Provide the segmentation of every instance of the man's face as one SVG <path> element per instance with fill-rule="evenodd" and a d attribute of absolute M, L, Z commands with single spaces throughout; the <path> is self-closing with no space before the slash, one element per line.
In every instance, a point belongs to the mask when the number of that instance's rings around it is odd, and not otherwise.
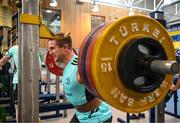
<path fill-rule="evenodd" d="M 57 45 L 55 40 L 50 40 L 49 43 L 48 47 L 49 45 L 50 54 L 51 52 L 54 57 L 54 61 L 57 62 L 62 62 L 63 64 L 65 57 L 65 51 L 63 46 L 61 47 L 60 47 Z"/>

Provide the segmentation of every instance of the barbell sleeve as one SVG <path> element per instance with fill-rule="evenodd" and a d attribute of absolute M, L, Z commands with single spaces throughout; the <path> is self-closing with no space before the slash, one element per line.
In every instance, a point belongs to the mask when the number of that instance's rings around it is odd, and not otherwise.
<path fill-rule="evenodd" d="M 178 62 L 174 61 L 160 60 L 154 60 L 152 61 L 150 66 L 152 71 L 155 72 L 165 74 L 177 74 L 179 71 L 179 66 Z"/>

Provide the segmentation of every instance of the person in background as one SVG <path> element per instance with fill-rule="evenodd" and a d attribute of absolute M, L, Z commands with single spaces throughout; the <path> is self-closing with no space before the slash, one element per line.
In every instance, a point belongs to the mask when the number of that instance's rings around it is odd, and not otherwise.
<path fill-rule="evenodd" d="M 165 98 L 165 102 L 168 102 L 170 98 L 169 97 L 171 97 L 174 91 L 177 91 L 180 87 L 180 73 L 179 73 L 176 79 L 177 79 L 177 82 L 176 83 L 171 85 L 170 90 Z M 130 115 L 130 119 L 136 119 L 145 118 L 145 113 L 136 113 L 138 114 L 134 113 Z M 170 95 L 171 96 L 169 96 L 169 95 Z"/>
<path fill-rule="evenodd" d="M 13 83 L 13 89 L 12 94 L 13 92 L 12 98 L 13 102 L 17 99 L 18 83 L 18 47 L 19 46 L 15 45 L 11 47 L 8 51 L 0 60 L 0 68 L 1 70 L 3 66 L 12 58 L 13 58 L 15 66 L 16 69 L 14 71 L 12 85 Z M 17 113 L 18 115 L 17 110 L 17 105 L 15 105 L 16 115 L 16 121 L 18 121 L 17 118 L 18 118 Z"/>
<path fill-rule="evenodd" d="M 179 89 L 180 87 L 180 71 L 178 75 L 177 73 L 174 77 L 174 81 L 170 88 L 171 91 L 175 91 Z M 180 65 L 180 49 L 176 49 L 175 53 L 176 55 L 176 60 Z"/>
<path fill-rule="evenodd" d="M 176 84 L 172 84 L 170 88 L 171 91 L 175 91 L 179 89 L 180 87 L 180 73 L 177 81 Z"/>
<path fill-rule="evenodd" d="M 13 91 L 12 100 L 15 100 L 13 101 L 17 100 L 18 92 L 18 45 L 15 45 L 11 47 L 7 52 L 0 60 L 0 68 L 1 70 L 3 66 L 12 58 L 14 62 L 15 66 L 15 70 L 14 71 L 12 85 L 13 83 Z M 18 114 L 17 105 L 15 105 L 16 113 L 16 121 L 18 121 Z M 41 61 L 39 56 L 39 63 L 41 64 Z M 41 70 L 41 65 L 40 67 Z"/>

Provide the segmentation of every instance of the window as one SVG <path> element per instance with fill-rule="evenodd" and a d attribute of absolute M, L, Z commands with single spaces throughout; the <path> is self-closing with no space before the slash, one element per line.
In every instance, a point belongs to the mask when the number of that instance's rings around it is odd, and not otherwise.
<path fill-rule="evenodd" d="M 91 15 L 91 30 L 92 30 L 98 26 L 103 23 L 105 23 L 105 16 Z"/>
<path fill-rule="evenodd" d="M 61 15 L 61 11 L 60 10 L 56 10 L 43 8 L 42 13 L 43 18 L 43 22 L 54 34 L 58 34 L 56 33 L 60 32 L 61 28 L 60 30 L 61 27 L 60 26 Z"/>

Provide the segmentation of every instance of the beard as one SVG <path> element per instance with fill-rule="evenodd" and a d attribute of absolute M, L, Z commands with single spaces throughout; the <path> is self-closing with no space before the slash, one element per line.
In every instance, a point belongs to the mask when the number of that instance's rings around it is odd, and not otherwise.
<path fill-rule="evenodd" d="M 60 56 L 59 58 L 55 56 L 54 57 L 54 61 L 57 62 L 64 63 L 65 57 L 66 56 Z"/>

